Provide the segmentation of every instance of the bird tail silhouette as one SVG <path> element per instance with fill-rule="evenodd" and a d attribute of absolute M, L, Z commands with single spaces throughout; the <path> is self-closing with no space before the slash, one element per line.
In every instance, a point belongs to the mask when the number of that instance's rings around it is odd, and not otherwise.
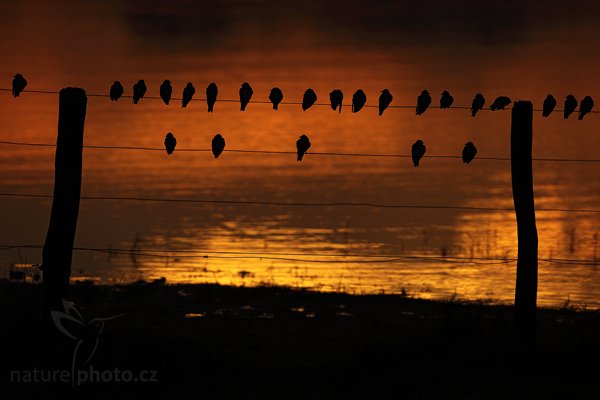
<path fill-rule="evenodd" d="M 578 118 L 578 120 L 583 120 L 585 113 L 580 112 Z"/>
<path fill-rule="evenodd" d="M 208 105 L 208 112 L 213 112 L 213 105 L 211 104 L 212 105 Z"/>
<path fill-rule="evenodd" d="M 273 110 L 278 110 L 278 105 L 277 104 L 273 104 Z"/>
<path fill-rule="evenodd" d="M 243 104 L 242 102 L 240 109 L 240 111 L 245 111 L 246 104 Z"/>
<path fill-rule="evenodd" d="M 134 98 L 133 100 L 133 104 L 138 104 L 139 99 Z"/>
<path fill-rule="evenodd" d="M 302 153 L 298 153 L 297 160 L 298 161 L 302 161 L 304 153 L 300 152 Z"/>
<path fill-rule="evenodd" d="M 380 109 L 379 112 L 379 116 L 382 116 L 383 114 L 383 110 Z"/>

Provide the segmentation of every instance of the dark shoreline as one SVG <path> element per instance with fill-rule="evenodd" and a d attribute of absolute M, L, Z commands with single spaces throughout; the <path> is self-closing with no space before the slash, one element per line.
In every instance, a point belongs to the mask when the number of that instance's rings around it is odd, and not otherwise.
<path fill-rule="evenodd" d="M 165 285 L 157 282 L 115 286 L 76 284 L 71 287 L 71 299 L 86 322 L 94 318 L 125 315 L 106 321 L 97 349 L 88 365 L 97 370 L 157 371 L 157 383 L 85 383 L 72 392 L 70 383 L 10 383 L 12 370 L 69 370 L 76 342 L 54 329 L 44 332 L 39 306 L 41 301 L 41 286 L 0 281 L 0 354 L 3 391 L 11 398 L 109 398 L 271 398 L 276 399 L 395 398 L 488 399 L 525 398 L 597 398 L 600 394 L 600 313 L 596 311 L 578 311 L 572 308 L 538 310 L 538 347 L 530 354 L 518 345 L 512 330 L 512 307 L 478 302 L 420 300 L 400 295 L 353 295 L 341 293 L 327 293 L 281 287 L 235 287 L 212 284 L 194 285 Z"/>

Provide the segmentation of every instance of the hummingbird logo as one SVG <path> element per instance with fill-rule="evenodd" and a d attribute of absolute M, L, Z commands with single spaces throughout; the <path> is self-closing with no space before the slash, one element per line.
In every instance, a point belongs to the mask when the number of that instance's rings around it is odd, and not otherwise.
<path fill-rule="evenodd" d="M 97 349 L 99 341 L 99 337 L 104 328 L 105 322 L 126 315 L 121 314 L 110 317 L 90 319 L 87 323 L 74 305 L 74 304 L 63 299 L 62 303 L 64 311 L 51 311 L 51 316 L 53 321 L 61 333 L 77 342 L 73 352 L 71 374 L 73 389 L 75 385 L 75 370 L 86 365 L 91 360 Z"/>

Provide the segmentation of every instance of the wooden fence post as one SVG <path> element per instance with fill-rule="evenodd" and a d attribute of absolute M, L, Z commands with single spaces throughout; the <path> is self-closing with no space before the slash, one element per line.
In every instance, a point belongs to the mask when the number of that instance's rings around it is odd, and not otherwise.
<path fill-rule="evenodd" d="M 43 298 L 46 315 L 52 310 L 62 310 L 62 304 L 61 299 L 67 299 L 71 267 L 73 246 L 75 235 L 79 209 L 81 187 L 82 165 L 83 137 L 87 103 L 87 97 L 85 91 L 79 88 L 65 88 L 60 91 L 59 103 L 58 133 L 55 160 L 55 177 L 53 197 L 49 226 L 42 254 L 43 286 Z"/>
<path fill-rule="evenodd" d="M 518 254 L 515 299 L 514 318 L 515 329 L 519 339 L 525 344 L 532 346 L 535 344 L 536 326 L 536 307 L 538 268 L 538 240 L 535 216 L 532 163 L 533 126 L 533 104 L 528 101 L 519 101 L 514 103 L 512 111 L 511 132 L 511 168 L 513 197 L 517 224 L 518 242 Z"/>

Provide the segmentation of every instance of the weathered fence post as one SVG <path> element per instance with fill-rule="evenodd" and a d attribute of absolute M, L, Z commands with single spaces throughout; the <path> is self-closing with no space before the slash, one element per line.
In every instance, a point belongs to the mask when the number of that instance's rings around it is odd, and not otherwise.
<path fill-rule="evenodd" d="M 517 223 L 518 243 L 518 253 L 514 317 L 515 329 L 518 336 L 525 344 L 534 345 L 536 330 L 536 307 L 538 268 L 538 240 L 535 216 L 532 163 L 533 121 L 533 104 L 528 101 L 519 101 L 514 103 L 512 111 L 511 134 L 511 167 L 513 198 Z"/>
<path fill-rule="evenodd" d="M 87 97 L 85 91 L 79 88 L 65 88 L 60 91 L 59 103 L 58 133 L 55 160 L 55 180 L 52 206 L 48 231 L 42 254 L 43 284 L 43 293 L 44 309 L 46 313 L 52 310 L 62 310 L 61 300 L 67 297 L 71 270 L 72 254 L 79 209 L 81 185 L 82 167 L 83 134 L 87 103 Z"/>

